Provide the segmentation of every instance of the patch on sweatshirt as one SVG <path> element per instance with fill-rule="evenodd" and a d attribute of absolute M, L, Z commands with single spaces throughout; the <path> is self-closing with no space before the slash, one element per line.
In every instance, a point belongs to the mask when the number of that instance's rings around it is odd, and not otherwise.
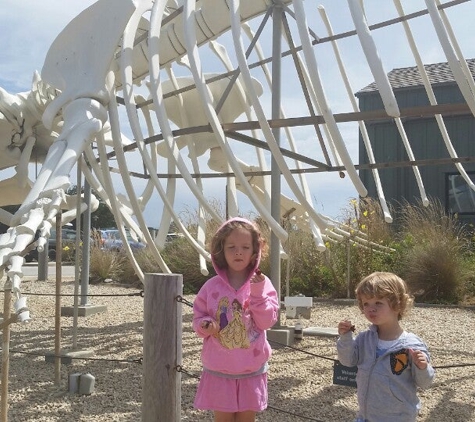
<path fill-rule="evenodd" d="M 390 362 L 392 374 L 399 375 L 408 367 L 409 359 L 408 354 L 408 350 L 406 349 L 401 349 L 398 351 L 394 352 L 390 354 Z"/>

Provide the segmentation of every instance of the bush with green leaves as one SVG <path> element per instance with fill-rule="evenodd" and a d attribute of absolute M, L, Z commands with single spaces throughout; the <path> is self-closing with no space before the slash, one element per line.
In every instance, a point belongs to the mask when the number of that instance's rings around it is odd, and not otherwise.
<path fill-rule="evenodd" d="M 401 214 L 402 220 L 400 236 L 407 249 L 402 261 L 401 275 L 405 280 L 418 301 L 437 303 L 457 303 L 462 299 L 465 286 L 470 279 L 470 261 L 465 258 L 470 250 L 467 235 L 464 226 L 459 223 L 456 216 L 448 215 L 439 201 L 432 200 L 428 206 L 404 204 Z"/>
<path fill-rule="evenodd" d="M 326 238 L 326 250 L 322 252 L 318 250 L 311 234 L 298 228 L 289 221 L 284 222 L 289 234 L 287 241 L 282 246 L 289 258 L 282 260 L 281 277 L 281 296 L 302 294 L 306 296 L 331 298 L 354 297 L 355 286 L 362 278 L 375 271 L 391 271 L 404 278 L 418 301 L 444 303 L 456 303 L 468 297 L 475 297 L 475 274 L 474 241 L 458 223 L 456 216 L 448 216 L 439 202 L 434 201 L 428 206 L 404 204 L 398 211 L 398 224 L 386 224 L 379 204 L 370 198 L 358 202 L 351 200 L 341 219 L 342 229 L 348 233 L 337 241 L 334 236 Z M 183 275 L 184 292 L 188 294 L 196 293 L 208 278 L 215 274 L 211 263 L 207 262 L 208 276 L 200 272 L 198 251 L 182 237 L 166 244 L 161 253 L 171 272 Z M 91 280 L 102 281 L 109 278 L 122 283 L 140 286 L 140 281 L 128 259 L 123 254 L 106 251 L 95 250 L 91 256 Z M 135 255 L 144 273 L 162 272 L 154 255 L 146 248 Z M 198 231 L 197 214 L 188 213 L 185 226 L 195 238 Z M 204 228 L 208 241 L 219 226 L 218 222 L 206 217 Z M 258 223 L 266 239 L 270 241 L 269 227 L 259 218 L 246 217 Z M 270 261 L 268 257 L 261 262 L 261 270 L 270 277 Z"/>
<path fill-rule="evenodd" d="M 97 245 L 93 245 L 91 249 L 90 260 L 90 266 L 89 279 L 91 283 L 100 283 L 106 280 L 112 280 L 118 282 L 120 281 L 124 274 L 131 265 L 124 255 L 115 251 L 103 250 Z"/>

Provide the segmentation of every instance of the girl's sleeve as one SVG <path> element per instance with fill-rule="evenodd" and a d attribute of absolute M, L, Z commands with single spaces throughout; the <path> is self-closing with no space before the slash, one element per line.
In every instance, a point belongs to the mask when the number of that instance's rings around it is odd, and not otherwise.
<path fill-rule="evenodd" d="M 249 308 L 253 319 L 256 325 L 259 329 L 264 330 L 271 328 L 276 323 L 278 318 L 279 302 L 276 291 L 269 279 L 266 277 L 264 281 L 257 283 L 251 283 L 250 298 Z"/>
<path fill-rule="evenodd" d="M 194 301 L 193 306 L 193 320 L 192 325 L 194 330 L 200 338 L 205 338 L 210 335 L 201 328 L 201 323 L 205 320 L 210 320 L 210 317 L 208 313 L 206 296 L 206 292 L 203 287 L 198 293 Z"/>
<path fill-rule="evenodd" d="M 353 333 L 350 331 L 338 337 L 337 343 L 337 347 L 338 359 L 343 366 L 351 367 L 357 365 L 358 361 L 358 349 L 356 340 L 353 337 Z"/>

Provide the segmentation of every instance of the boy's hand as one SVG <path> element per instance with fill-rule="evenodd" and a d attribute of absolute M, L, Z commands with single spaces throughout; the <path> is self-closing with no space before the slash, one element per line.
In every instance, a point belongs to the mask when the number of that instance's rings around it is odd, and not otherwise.
<path fill-rule="evenodd" d="M 342 320 L 338 325 L 338 331 L 339 335 L 342 335 L 347 333 L 350 331 L 354 332 L 355 330 L 355 326 L 348 320 Z"/>
<path fill-rule="evenodd" d="M 413 362 L 420 370 L 426 369 L 428 364 L 426 354 L 419 350 L 408 349 Z"/>
<path fill-rule="evenodd" d="M 209 335 L 216 335 L 219 331 L 219 326 L 216 321 L 210 319 L 206 319 L 201 322 L 201 327 L 205 333 L 206 332 Z"/>

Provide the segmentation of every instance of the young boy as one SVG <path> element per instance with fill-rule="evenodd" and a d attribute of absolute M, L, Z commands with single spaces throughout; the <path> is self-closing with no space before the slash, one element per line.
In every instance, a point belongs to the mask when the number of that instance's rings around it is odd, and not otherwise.
<path fill-rule="evenodd" d="M 430 364 L 429 352 L 423 341 L 415 334 L 404 331 L 400 324 L 401 319 L 412 305 L 413 299 L 408 293 L 406 283 L 393 273 L 376 272 L 361 280 L 356 289 L 356 296 L 360 310 L 371 323 L 370 327 L 353 338 L 352 332 L 354 328 L 351 321 L 345 320 L 340 322 L 338 326 L 339 338 L 337 344 L 338 358 L 343 365 L 351 367 L 356 365 L 358 369 L 356 380 L 359 409 L 356 422 L 410 422 L 416 420 L 420 407 L 420 403 L 416 391 L 417 387 L 426 388 L 433 382 L 434 370 Z"/>

